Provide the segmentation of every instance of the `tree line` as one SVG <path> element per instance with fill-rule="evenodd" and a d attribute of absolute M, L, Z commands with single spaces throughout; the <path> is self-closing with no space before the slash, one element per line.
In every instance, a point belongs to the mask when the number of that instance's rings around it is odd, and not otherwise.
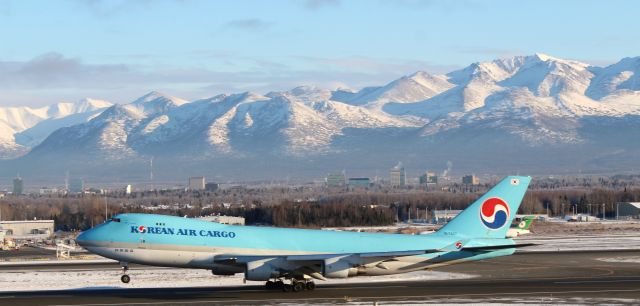
<path fill-rule="evenodd" d="M 61 197 L 7 197 L 0 200 L 0 213 L 3 220 L 53 219 L 57 230 L 70 231 L 87 229 L 104 222 L 105 216 L 128 212 L 141 212 L 193 217 L 217 214 L 244 217 L 247 225 L 267 225 L 291 227 L 379 226 L 418 217 L 424 219 L 425 211 L 452 209 L 463 209 L 484 193 L 486 188 L 479 187 L 473 190 L 396 192 L 381 190 L 369 190 L 351 191 L 335 194 L 310 194 L 311 200 L 293 200 L 280 190 L 274 195 L 269 190 L 252 193 L 250 197 L 245 195 L 233 200 L 240 195 L 224 194 L 232 204 L 224 206 L 215 195 L 147 195 L 143 197 L 119 197 L 105 198 L 101 196 Z M 615 202 L 640 202 L 640 187 L 615 189 L 611 188 L 591 188 L 573 187 L 533 190 L 529 190 L 523 200 L 519 213 L 530 214 L 543 214 L 548 211 L 553 217 L 573 212 L 601 212 L 603 202 L 607 218 L 615 217 Z"/>

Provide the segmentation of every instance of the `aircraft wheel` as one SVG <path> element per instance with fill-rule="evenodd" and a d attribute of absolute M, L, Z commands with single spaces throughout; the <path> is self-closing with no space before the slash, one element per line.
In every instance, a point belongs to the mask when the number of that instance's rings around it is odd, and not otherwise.
<path fill-rule="evenodd" d="M 305 289 L 305 284 L 302 282 L 297 282 L 297 281 L 292 284 L 292 290 L 295 292 L 299 292 Z"/>
<path fill-rule="evenodd" d="M 316 285 L 313 281 L 310 281 L 306 283 L 305 286 L 307 290 L 311 290 L 310 291 L 315 289 Z"/>
<path fill-rule="evenodd" d="M 283 292 L 291 292 L 293 290 L 293 286 L 289 284 L 283 284 L 282 288 Z"/>
<path fill-rule="evenodd" d="M 121 276 L 121 281 L 124 283 L 129 283 L 130 281 L 130 276 L 125 274 Z"/>
<path fill-rule="evenodd" d="M 265 286 L 267 290 L 272 290 L 276 288 L 276 286 L 277 286 L 275 282 L 271 281 L 267 281 Z"/>
<path fill-rule="evenodd" d="M 277 289 L 282 289 L 284 286 L 285 285 L 283 281 L 281 280 L 279 280 L 274 283 L 275 284 L 274 288 Z"/>

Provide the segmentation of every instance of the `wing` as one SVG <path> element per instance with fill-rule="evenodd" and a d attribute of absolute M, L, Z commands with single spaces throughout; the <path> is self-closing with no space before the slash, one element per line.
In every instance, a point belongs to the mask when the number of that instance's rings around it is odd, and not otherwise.
<path fill-rule="evenodd" d="M 402 251 L 375 252 L 316 254 L 302 254 L 256 255 L 222 254 L 214 257 L 214 264 L 232 266 L 238 268 L 242 266 L 245 270 L 245 277 L 249 280 L 268 280 L 275 275 L 284 276 L 302 276 L 307 275 L 316 279 L 325 280 L 325 276 L 332 278 L 345 278 L 357 274 L 357 269 L 361 267 L 374 266 L 381 269 L 388 269 L 385 263 L 395 261 L 399 258 L 410 256 L 416 256 L 434 253 L 467 251 L 472 252 L 488 252 L 501 249 L 522 247 L 530 245 L 497 245 L 464 247 L 468 241 L 459 241 L 443 248 Z"/>
<path fill-rule="evenodd" d="M 444 251 L 440 249 L 431 249 L 429 250 L 397 251 L 385 252 L 375 252 L 353 253 L 318 254 L 290 255 L 240 255 L 226 254 L 215 256 L 214 262 L 219 263 L 246 263 L 252 261 L 268 258 L 281 258 L 290 261 L 321 261 L 333 258 L 352 256 L 363 258 L 391 258 L 407 256 L 414 256 Z"/>

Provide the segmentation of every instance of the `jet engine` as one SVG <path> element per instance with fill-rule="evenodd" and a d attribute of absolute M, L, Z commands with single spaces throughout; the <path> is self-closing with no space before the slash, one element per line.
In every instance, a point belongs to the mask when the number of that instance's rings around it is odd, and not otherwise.
<path fill-rule="evenodd" d="M 217 275 L 234 275 L 234 274 L 243 272 L 243 269 L 240 267 L 233 266 L 221 264 L 214 264 L 211 268 L 212 274 Z"/>

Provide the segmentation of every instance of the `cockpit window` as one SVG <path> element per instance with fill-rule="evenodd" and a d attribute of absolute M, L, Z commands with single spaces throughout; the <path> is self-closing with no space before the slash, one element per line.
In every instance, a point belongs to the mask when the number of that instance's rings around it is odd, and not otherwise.
<path fill-rule="evenodd" d="M 121 222 L 120 218 L 111 218 L 110 221 L 117 222 Z"/>

